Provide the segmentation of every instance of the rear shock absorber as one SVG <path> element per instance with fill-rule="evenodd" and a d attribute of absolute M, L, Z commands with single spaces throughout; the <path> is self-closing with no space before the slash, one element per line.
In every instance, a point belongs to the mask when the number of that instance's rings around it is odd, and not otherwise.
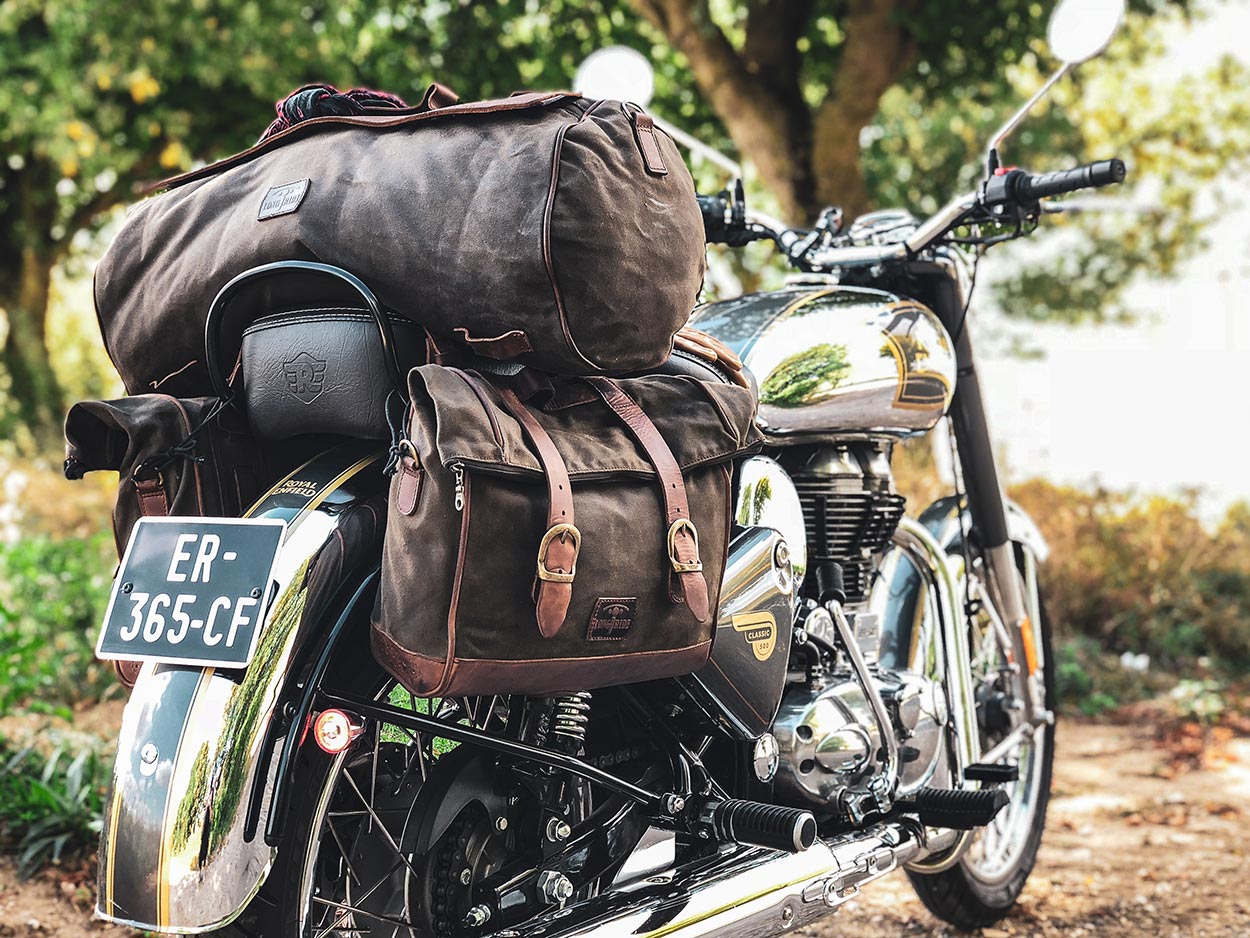
<path fill-rule="evenodd" d="M 591 705 L 591 693 L 586 691 L 561 695 L 555 699 L 552 717 L 551 742 L 557 747 L 573 755 L 579 754 L 584 747 Z"/>

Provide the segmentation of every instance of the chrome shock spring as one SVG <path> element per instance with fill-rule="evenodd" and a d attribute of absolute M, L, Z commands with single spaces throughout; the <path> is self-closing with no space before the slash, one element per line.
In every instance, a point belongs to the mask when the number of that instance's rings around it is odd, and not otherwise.
<path fill-rule="evenodd" d="M 553 741 L 574 755 L 581 750 L 585 741 L 591 705 L 591 693 L 586 691 L 561 695 L 555 699 L 552 721 L 552 731 Z"/>

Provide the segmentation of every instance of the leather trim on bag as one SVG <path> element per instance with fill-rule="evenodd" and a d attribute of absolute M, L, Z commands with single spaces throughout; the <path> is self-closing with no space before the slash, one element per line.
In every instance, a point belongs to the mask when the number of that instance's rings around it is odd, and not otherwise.
<path fill-rule="evenodd" d="M 604 378 L 587 378 L 587 382 L 599 392 L 607 404 L 623 421 L 653 464 L 661 484 L 668 531 L 667 555 L 673 566 L 673 572 L 670 578 L 670 597 L 675 602 L 685 602 L 698 622 L 706 622 L 711 614 L 708 585 L 699 559 L 697 532 L 691 520 L 684 479 L 681 469 L 664 438 L 640 407 L 614 381 Z"/>
<path fill-rule="evenodd" d="M 653 118 L 644 112 L 639 111 L 632 116 L 632 122 L 635 132 L 635 136 L 647 171 L 653 175 L 667 175 L 668 170 L 664 162 L 657 138 Z"/>
<path fill-rule="evenodd" d="M 698 671 L 710 657 L 712 640 L 674 649 L 558 659 L 451 659 L 447 662 L 407 650 L 375 625 L 371 629 L 371 648 L 376 660 L 407 687 L 420 696 L 439 696 L 447 685 L 446 677 L 453 674 L 458 695 L 494 694 L 504 685 L 513 693 L 540 696 L 655 679 Z M 437 670 L 445 675 L 433 689 L 427 690 L 430 675 Z"/>
<path fill-rule="evenodd" d="M 547 531 L 540 544 L 537 556 L 537 574 L 533 588 L 539 633 L 546 639 L 557 634 L 564 622 L 572 596 L 572 586 L 581 539 L 575 525 L 574 508 L 568 471 L 563 459 L 547 432 L 510 389 L 501 389 L 500 393 L 503 403 L 518 422 L 535 449 L 543 469 L 548 491 L 548 508 Z"/>
<path fill-rule="evenodd" d="M 396 507 L 404 516 L 410 516 L 415 512 L 421 492 L 424 470 L 411 455 L 404 455 L 400 461 L 400 475 L 397 494 Z"/>
<path fill-rule="evenodd" d="M 534 351 L 525 330 L 512 330 L 495 337 L 473 337 L 468 328 L 456 327 L 452 332 L 474 352 L 493 359 L 505 361 L 513 359 L 522 354 Z"/>
<path fill-rule="evenodd" d="M 148 479 L 136 482 L 136 491 L 141 515 L 145 517 L 164 517 L 169 515 L 169 503 L 161 481 L 157 479 Z"/>

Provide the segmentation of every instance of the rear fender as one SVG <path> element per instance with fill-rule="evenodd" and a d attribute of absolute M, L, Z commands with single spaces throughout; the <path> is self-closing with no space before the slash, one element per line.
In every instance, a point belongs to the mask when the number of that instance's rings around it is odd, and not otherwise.
<path fill-rule="evenodd" d="M 343 583 L 325 581 L 350 579 L 351 570 L 341 550 L 355 509 L 378 512 L 376 497 L 386 482 L 380 471 L 384 455 L 373 445 L 353 441 L 319 455 L 274 486 L 245 516 L 283 519 L 288 526 L 275 569 L 276 597 L 268 610 L 252 663 L 244 671 L 146 664 L 143 668 L 123 715 L 110 797 L 106 805 L 100 850 L 97 916 L 116 923 L 167 933 L 205 933 L 231 922 L 247 905 L 267 876 L 277 851 L 256 834 L 257 823 L 269 810 L 278 758 L 274 738 L 284 730 L 274 718 L 306 661 L 305 651 L 323 631 L 328 595 L 341 594 Z"/>

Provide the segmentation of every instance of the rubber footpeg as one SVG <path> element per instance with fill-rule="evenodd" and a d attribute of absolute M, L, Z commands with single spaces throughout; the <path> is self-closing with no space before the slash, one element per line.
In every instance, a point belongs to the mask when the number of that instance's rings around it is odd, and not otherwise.
<path fill-rule="evenodd" d="M 967 790 L 954 790 L 925 788 L 920 790 L 910 806 L 925 825 L 958 830 L 970 830 L 987 825 L 1011 799 L 1003 789 Z"/>
<path fill-rule="evenodd" d="M 711 826 L 719 840 L 795 853 L 807 850 L 816 841 L 817 825 L 813 814 L 809 811 L 742 800 L 732 799 L 709 805 Z"/>
<path fill-rule="evenodd" d="M 964 769 L 964 776 L 966 780 L 990 784 L 998 784 L 1014 782 L 1019 778 L 1018 766 L 999 764 L 971 764 Z"/>

